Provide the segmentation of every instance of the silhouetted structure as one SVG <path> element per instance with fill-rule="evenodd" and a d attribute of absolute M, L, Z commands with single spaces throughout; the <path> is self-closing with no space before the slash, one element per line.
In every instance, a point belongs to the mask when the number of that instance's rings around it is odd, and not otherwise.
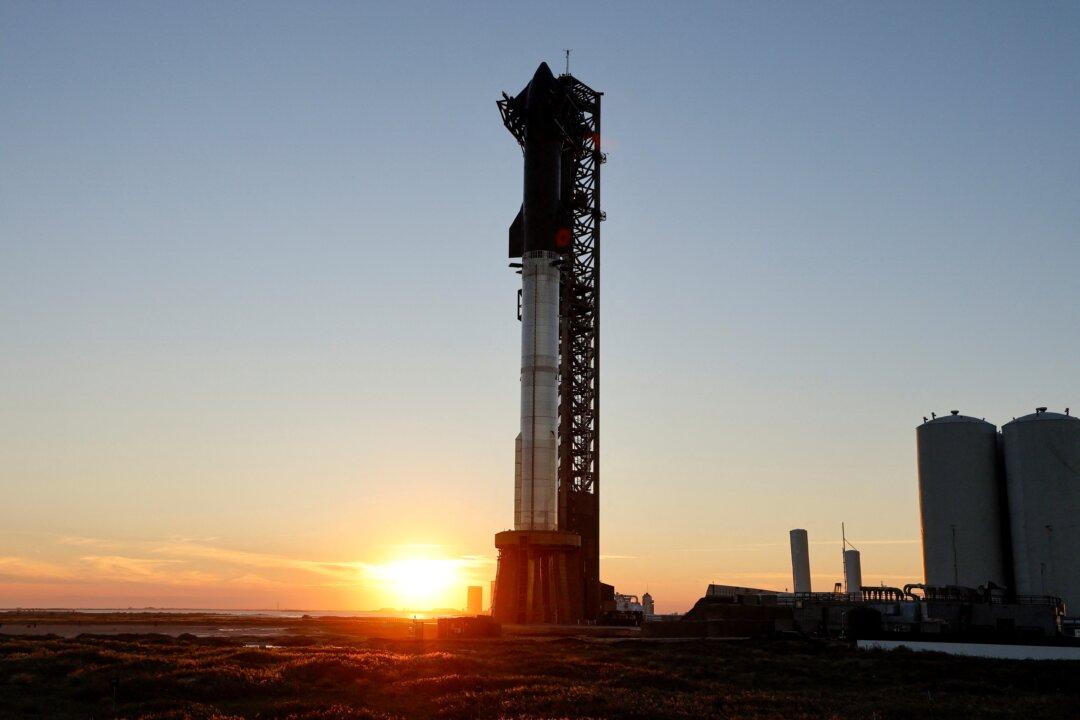
<path fill-rule="evenodd" d="M 793 577 L 793 590 L 797 593 L 806 593 L 811 592 L 811 578 L 808 547 L 808 535 L 806 529 L 793 529 L 789 532 Z"/>
<path fill-rule="evenodd" d="M 438 618 L 436 627 L 438 639 L 478 638 L 483 637 L 498 637 L 501 633 L 501 626 L 488 616 L 479 616 L 477 617 L 466 617 Z"/>
<path fill-rule="evenodd" d="M 467 591 L 467 613 L 474 615 L 480 615 L 483 611 L 483 605 L 482 600 L 483 594 L 483 590 L 482 586 L 468 586 Z"/>
<path fill-rule="evenodd" d="M 505 125 L 522 146 L 524 157 L 523 205 L 509 230 L 509 255 L 523 274 L 518 316 L 522 323 L 521 429 L 516 446 L 515 529 L 496 534 L 499 562 L 492 614 L 502 622 L 579 622 L 596 620 L 600 609 L 599 554 L 599 290 L 600 164 L 605 160 L 600 150 L 600 94 L 568 74 L 555 78 L 543 62 L 526 88 L 514 98 L 504 94 L 498 105 Z"/>

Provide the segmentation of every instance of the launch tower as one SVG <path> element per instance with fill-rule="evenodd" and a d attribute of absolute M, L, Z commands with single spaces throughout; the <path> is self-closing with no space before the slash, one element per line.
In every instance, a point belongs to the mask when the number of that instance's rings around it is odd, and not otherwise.
<path fill-rule="evenodd" d="M 509 623 L 576 623 L 596 620 L 600 611 L 599 548 L 599 297 L 600 246 L 600 166 L 606 159 L 600 148 L 600 95 L 568 73 L 555 78 L 543 62 L 524 91 L 497 102 L 504 124 L 522 147 L 525 167 L 522 208 L 509 229 L 509 257 L 521 259 L 522 287 L 518 311 L 522 326 L 521 433 L 516 444 L 515 528 L 496 535 L 499 562 L 492 606 L 495 618 Z"/>

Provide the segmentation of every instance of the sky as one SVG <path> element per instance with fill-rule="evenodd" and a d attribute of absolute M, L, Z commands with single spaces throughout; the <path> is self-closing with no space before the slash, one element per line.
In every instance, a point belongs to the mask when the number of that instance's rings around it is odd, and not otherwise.
<path fill-rule="evenodd" d="M 494 106 L 502 91 L 519 92 L 542 59 L 561 71 L 568 47 L 574 75 L 603 92 L 603 179 L 601 576 L 622 592 L 653 594 L 660 612 L 685 611 L 711 582 L 790 588 L 788 529 L 808 529 L 815 590 L 841 580 L 840 523 L 861 553 L 865 584 L 921 581 L 914 428 L 926 414 L 954 409 L 1000 424 L 1040 406 L 1080 408 L 1080 236 L 1080 6 L 1074 3 L 135 3 L 3 2 L 0 11 L 0 606 L 363 609 L 465 605 L 465 586 L 495 577 L 494 533 L 512 526 L 520 332 L 505 235 L 521 201 L 521 154 Z"/>

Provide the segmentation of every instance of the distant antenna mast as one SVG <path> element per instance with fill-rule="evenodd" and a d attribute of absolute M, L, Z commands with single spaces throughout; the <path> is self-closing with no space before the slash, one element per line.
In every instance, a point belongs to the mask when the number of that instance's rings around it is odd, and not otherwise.
<path fill-rule="evenodd" d="M 846 540 L 845 524 L 842 521 L 842 552 L 849 548 L 853 550 L 858 550 L 855 546 L 847 541 Z"/>
<path fill-rule="evenodd" d="M 565 57 L 565 74 L 568 75 L 570 74 L 570 54 L 573 49 L 564 49 Z"/>
<path fill-rule="evenodd" d="M 844 588 L 846 592 L 848 590 L 847 573 L 847 565 L 845 552 L 847 547 L 845 525 L 842 521 L 842 548 L 841 546 L 842 555 L 841 560 L 842 576 L 844 580 Z M 836 586 L 839 587 L 840 583 L 837 583 Z"/>
<path fill-rule="evenodd" d="M 850 593 L 859 591 L 859 587 L 852 591 L 852 582 L 848 572 L 849 570 L 847 556 L 847 550 L 850 546 L 851 550 L 855 550 L 854 546 L 849 543 L 846 539 L 846 532 L 845 523 L 841 522 L 842 544 L 842 566 L 845 592 Z"/>

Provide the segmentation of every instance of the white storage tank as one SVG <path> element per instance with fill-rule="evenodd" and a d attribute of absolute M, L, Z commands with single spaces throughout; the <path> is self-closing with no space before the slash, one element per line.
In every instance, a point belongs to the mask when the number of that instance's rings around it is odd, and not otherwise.
<path fill-rule="evenodd" d="M 859 551 L 855 549 L 845 549 L 843 552 L 843 559 L 845 586 L 846 593 L 855 595 L 855 599 L 861 599 L 862 576 L 861 571 L 861 556 Z"/>
<path fill-rule="evenodd" d="M 806 529 L 792 529 L 789 534 L 793 577 L 793 592 L 798 593 L 808 593 L 812 592 L 808 547 L 808 535 Z"/>
<path fill-rule="evenodd" d="M 997 429 L 992 423 L 952 411 L 950 415 L 926 421 L 916 429 L 920 510 L 925 584 L 933 585 L 985 586 L 989 581 L 1006 588 L 1011 586 L 1007 510 L 1004 494 L 1004 480 L 999 458 Z"/>
<path fill-rule="evenodd" d="M 1023 595 L 1052 595 L 1065 599 L 1068 615 L 1080 615 L 1080 419 L 1038 408 L 1036 413 L 1016 419 L 1002 427 L 1003 447 L 1009 499 L 1012 545 L 1017 592 Z"/>

